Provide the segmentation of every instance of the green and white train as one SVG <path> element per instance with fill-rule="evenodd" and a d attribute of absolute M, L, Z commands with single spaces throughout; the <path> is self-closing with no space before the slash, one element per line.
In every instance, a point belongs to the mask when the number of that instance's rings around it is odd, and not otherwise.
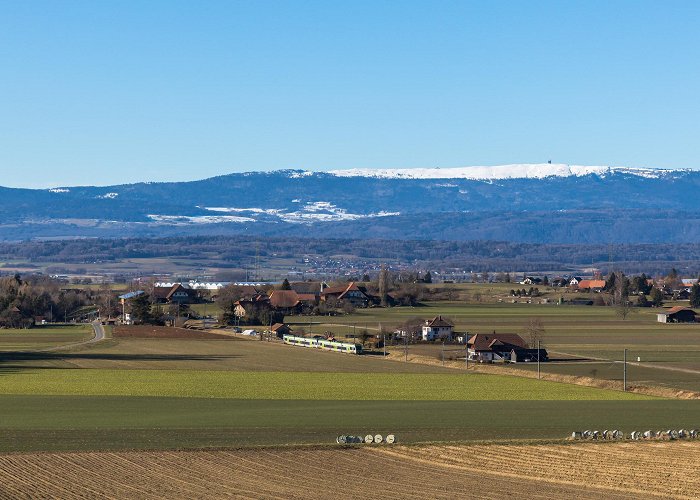
<path fill-rule="evenodd" d="M 304 347 L 314 348 L 339 352 L 355 354 L 362 354 L 362 344 L 347 343 L 323 339 L 318 339 L 301 337 L 290 335 L 283 335 L 283 342 L 286 344 Z"/>

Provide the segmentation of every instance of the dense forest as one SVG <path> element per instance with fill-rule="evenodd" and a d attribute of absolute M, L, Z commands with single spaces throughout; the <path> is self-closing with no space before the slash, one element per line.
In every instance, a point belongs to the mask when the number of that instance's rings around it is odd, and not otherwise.
<path fill-rule="evenodd" d="M 223 268 L 244 267 L 256 256 L 263 260 L 273 258 L 289 258 L 299 260 L 309 255 L 322 260 L 341 256 L 346 260 L 371 261 L 411 265 L 421 269 L 464 269 L 482 272 L 493 272 L 519 270 L 548 271 L 597 267 L 605 272 L 613 268 L 629 273 L 659 274 L 668 272 L 673 266 L 685 275 L 697 276 L 700 271 L 700 244 L 544 244 L 495 241 L 443 241 L 364 239 L 322 239 L 239 236 L 217 237 L 192 236 L 167 238 L 88 239 L 76 240 L 9 242 L 0 242 L 0 260 L 22 260 L 38 263 L 99 263 L 131 258 L 172 257 L 185 258 L 211 263 L 220 263 Z"/>

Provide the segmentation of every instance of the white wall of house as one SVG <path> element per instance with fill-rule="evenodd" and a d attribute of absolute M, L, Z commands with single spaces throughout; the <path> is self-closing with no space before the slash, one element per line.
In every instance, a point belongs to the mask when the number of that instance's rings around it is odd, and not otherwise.
<path fill-rule="evenodd" d="M 422 327 L 422 339 L 426 341 L 431 341 L 439 339 L 448 338 L 452 337 L 452 327 L 431 327 L 426 325 Z"/>

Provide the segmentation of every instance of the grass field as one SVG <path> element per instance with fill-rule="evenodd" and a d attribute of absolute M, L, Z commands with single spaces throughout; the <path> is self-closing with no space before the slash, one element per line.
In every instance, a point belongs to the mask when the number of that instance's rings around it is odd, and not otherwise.
<path fill-rule="evenodd" d="M 72 369 L 50 370 L 42 369 L 5 373 L 0 378 L 0 394 L 35 395 L 144 396 L 226 398 L 235 399 L 314 400 L 481 400 L 527 400 L 531 401 L 550 400 L 640 400 L 648 397 L 634 394 L 517 377 L 477 374 L 441 374 L 375 373 L 370 376 L 364 373 L 259 372 L 168 370 L 88 370 Z"/>
<path fill-rule="evenodd" d="M 249 400 L 206 398 L 187 398 L 11 395 L 0 397 L 0 451 L 211 448 L 268 445 L 318 444 L 331 445 L 339 434 L 395 433 L 401 443 L 487 441 L 503 442 L 539 439 L 562 440 L 574 430 L 619 428 L 627 432 L 636 429 L 692 428 L 700 419 L 700 406 L 694 401 L 664 400 L 610 401 L 408 401 Z"/>
<path fill-rule="evenodd" d="M 92 338 L 94 334 L 91 325 L 52 325 L 48 326 L 43 326 L 30 329 L 0 329 L 0 353 L 25 350 L 32 350 L 50 348 L 82 341 Z"/>

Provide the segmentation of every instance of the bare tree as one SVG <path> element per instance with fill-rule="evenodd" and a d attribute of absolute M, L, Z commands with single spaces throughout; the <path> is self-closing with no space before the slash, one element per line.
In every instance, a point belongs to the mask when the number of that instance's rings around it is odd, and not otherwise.
<path fill-rule="evenodd" d="M 546 332 L 544 325 L 540 317 L 533 317 L 535 318 L 530 318 L 524 327 L 524 334 L 531 349 L 532 348 L 537 348 L 537 341 L 542 341 L 544 336 Z"/>
<path fill-rule="evenodd" d="M 623 320 L 623 321 L 627 319 L 629 315 L 637 312 L 637 310 L 633 308 L 632 303 L 628 300 L 625 299 L 616 306 L 616 313 L 618 317 Z"/>

